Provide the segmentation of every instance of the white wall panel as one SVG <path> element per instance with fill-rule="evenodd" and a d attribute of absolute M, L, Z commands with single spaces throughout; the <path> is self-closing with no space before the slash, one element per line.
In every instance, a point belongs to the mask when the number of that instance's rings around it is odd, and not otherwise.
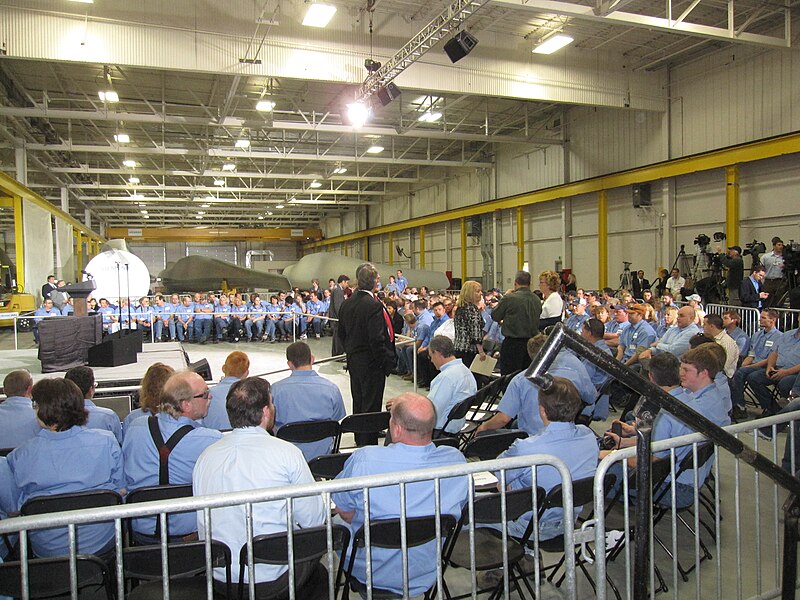
<path fill-rule="evenodd" d="M 800 187 L 800 160 L 794 156 L 789 156 L 742 165 L 740 169 L 740 244 L 744 249 L 744 244 L 755 239 L 766 242 L 769 249 L 769 241 L 774 236 L 780 236 L 787 243 L 790 239 L 800 240 L 800 203 L 797 191 Z"/>
<path fill-rule="evenodd" d="M 74 280 L 76 273 L 76 266 L 73 248 L 74 244 L 73 229 L 72 225 L 58 218 L 54 218 L 55 247 L 56 255 L 56 274 L 58 278 L 70 282 Z"/>
<path fill-rule="evenodd" d="M 24 199 L 22 203 L 23 217 L 23 239 L 25 291 L 34 295 L 39 303 L 41 302 L 41 286 L 46 282 L 48 275 L 53 274 L 55 264 L 52 217 L 51 213 Z"/>
<path fill-rule="evenodd" d="M 496 163 L 497 197 L 505 197 L 553 186 L 564 183 L 563 149 L 559 146 L 552 146 L 544 148 L 528 149 L 520 145 L 499 147 L 497 154 Z"/>

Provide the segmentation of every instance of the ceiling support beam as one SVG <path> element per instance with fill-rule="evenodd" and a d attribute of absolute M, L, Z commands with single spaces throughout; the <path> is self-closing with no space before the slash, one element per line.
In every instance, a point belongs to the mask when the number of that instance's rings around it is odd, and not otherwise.
<path fill-rule="evenodd" d="M 297 229 L 283 228 L 258 228 L 254 229 L 218 228 L 199 229 L 195 228 L 130 228 L 108 227 L 107 232 L 108 238 L 123 238 L 133 241 L 243 241 L 278 240 L 285 239 L 297 241 L 304 241 L 308 239 L 319 239 L 323 236 L 321 230 L 317 228 L 301 228 Z"/>

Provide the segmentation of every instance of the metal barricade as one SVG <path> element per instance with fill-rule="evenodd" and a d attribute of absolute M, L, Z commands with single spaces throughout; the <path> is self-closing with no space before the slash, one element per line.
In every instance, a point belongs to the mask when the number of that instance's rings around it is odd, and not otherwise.
<path fill-rule="evenodd" d="M 318 495 L 326 508 L 334 493 L 356 490 L 363 492 L 366 568 L 366 596 L 371 599 L 373 588 L 380 588 L 380 581 L 373 581 L 370 537 L 370 490 L 387 486 L 398 486 L 400 529 L 400 552 L 403 568 L 403 597 L 409 597 L 407 519 L 407 507 L 411 506 L 409 485 L 419 482 L 432 482 L 434 511 L 436 526 L 436 564 L 429 567 L 436 571 L 435 588 L 439 597 L 446 597 L 443 558 L 448 541 L 441 536 L 442 506 L 442 486 L 445 480 L 466 476 L 465 523 L 459 535 L 468 536 L 471 559 L 469 573 L 448 569 L 448 585 L 451 589 L 466 588 L 473 599 L 478 593 L 475 565 L 476 539 L 474 503 L 479 493 L 472 475 L 489 471 L 497 474 L 502 517 L 498 534 L 502 540 L 502 556 L 495 557 L 504 568 L 502 589 L 505 597 L 510 597 L 511 585 L 509 574 L 508 532 L 505 526 L 507 473 L 514 469 L 530 469 L 532 478 L 531 502 L 534 507 L 544 499 L 537 496 L 537 467 L 545 466 L 558 472 L 563 494 L 563 527 L 565 580 L 564 590 L 568 598 L 577 598 L 575 574 L 574 538 L 572 481 L 568 467 L 556 457 L 545 455 L 533 455 L 495 460 L 322 482 L 196 497 L 12 518 L 0 522 L 0 535 L 20 535 L 22 599 L 29 599 L 28 565 L 29 532 L 66 526 L 69 531 L 69 573 L 73 599 L 78 598 L 76 526 L 113 520 L 115 528 L 115 581 L 118 599 L 124 599 L 126 590 L 123 521 L 136 517 L 157 515 L 160 521 L 161 569 L 163 580 L 163 599 L 170 600 L 169 582 L 170 562 L 166 559 L 168 546 L 167 513 L 197 511 L 203 515 L 201 537 L 205 542 L 207 599 L 213 599 L 211 544 L 214 517 L 213 510 L 224 507 L 245 506 L 245 516 L 242 524 L 246 529 L 246 564 L 249 572 L 254 572 L 253 535 L 264 532 L 254 531 L 253 506 L 261 503 L 275 501 L 284 502 L 288 536 L 286 548 L 289 568 L 289 598 L 298 598 L 293 576 L 293 500 Z M 327 550 L 321 563 L 328 568 L 328 597 L 334 599 L 334 565 L 340 559 L 332 549 L 332 526 L 338 519 L 326 510 Z M 538 560 L 529 579 L 533 581 L 536 597 L 541 597 L 542 571 Z M 539 554 L 538 517 L 535 509 L 532 514 L 533 521 L 532 552 L 535 557 Z M 232 561 L 238 561 L 240 548 L 231 548 Z M 251 582 L 248 586 L 250 600 L 255 598 L 255 585 Z"/>
<path fill-rule="evenodd" d="M 755 308 L 715 304 L 708 304 L 705 308 L 707 314 L 716 314 L 721 316 L 726 310 L 736 310 L 741 316 L 740 327 L 748 336 L 752 336 L 759 328 L 760 310 Z"/>
<path fill-rule="evenodd" d="M 657 498 L 664 490 L 660 506 L 650 502 L 651 514 L 656 521 L 647 542 L 649 565 L 648 597 L 677 598 L 773 598 L 781 595 L 782 503 L 788 495 L 779 486 L 718 446 L 713 446 L 712 470 L 702 482 L 697 469 L 691 472 L 692 501 L 684 508 L 678 508 L 676 486 L 667 485 L 652 492 Z M 595 478 L 595 580 L 598 584 L 597 599 L 604 600 L 610 595 L 608 587 L 601 584 L 608 575 L 618 583 L 624 598 L 633 598 L 633 557 L 635 535 L 632 512 L 634 504 L 629 483 L 633 469 L 627 462 L 636 455 L 635 446 L 611 453 L 600 463 Z M 796 473 L 800 412 L 790 412 L 767 418 L 729 426 L 725 429 L 774 462 L 784 459 L 784 468 Z M 652 443 L 652 453 L 667 452 L 668 478 L 674 479 L 683 458 L 689 456 L 696 465 L 708 440 L 700 433 Z M 602 495 L 602 479 L 609 471 L 621 473 L 623 484 L 616 511 Z M 677 449 L 688 446 L 689 452 L 681 456 Z M 788 435 L 778 435 L 788 425 Z"/>
<path fill-rule="evenodd" d="M 794 309 L 777 308 L 773 307 L 779 314 L 778 327 L 780 331 L 788 331 L 800 327 L 800 310 Z"/>

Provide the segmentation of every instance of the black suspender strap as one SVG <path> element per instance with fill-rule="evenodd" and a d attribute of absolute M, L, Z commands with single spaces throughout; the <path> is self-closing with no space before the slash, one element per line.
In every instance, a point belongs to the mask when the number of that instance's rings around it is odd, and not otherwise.
<path fill-rule="evenodd" d="M 171 452 L 184 437 L 195 428 L 190 425 L 184 425 L 176 430 L 165 443 L 159 429 L 157 416 L 153 415 L 148 418 L 148 425 L 151 436 L 156 446 L 159 458 L 159 485 L 169 485 L 169 469 L 168 460 Z"/>

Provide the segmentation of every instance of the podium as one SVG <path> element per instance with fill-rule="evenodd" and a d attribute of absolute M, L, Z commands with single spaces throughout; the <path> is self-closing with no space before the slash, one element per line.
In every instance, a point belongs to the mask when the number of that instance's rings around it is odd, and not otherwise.
<path fill-rule="evenodd" d="M 74 306 L 74 316 L 79 317 L 85 317 L 87 314 L 87 297 L 97 288 L 94 279 L 65 285 L 61 290 L 67 293 L 75 299 Z"/>

